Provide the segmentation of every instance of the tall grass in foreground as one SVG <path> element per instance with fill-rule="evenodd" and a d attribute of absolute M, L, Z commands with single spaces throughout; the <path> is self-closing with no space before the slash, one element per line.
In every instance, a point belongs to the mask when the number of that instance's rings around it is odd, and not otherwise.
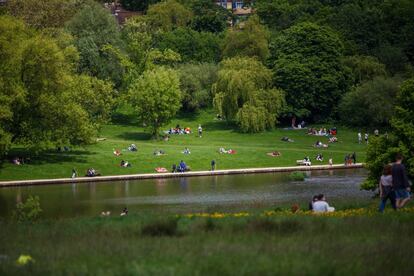
<path fill-rule="evenodd" d="M 410 275 L 414 269 L 412 258 L 414 242 L 411 237 L 414 229 L 414 212 L 390 212 L 380 215 L 375 212 L 363 213 L 349 211 L 350 216 L 338 217 L 314 216 L 299 214 L 292 214 L 287 211 L 281 211 L 274 215 L 265 216 L 263 212 L 251 213 L 247 216 L 223 216 L 219 218 L 154 214 L 143 214 L 126 217 L 82 218 L 67 219 L 54 221 L 44 220 L 32 225 L 1 221 L 0 237 L 0 275 L 9 275 L 29 274 L 36 275 L 97 275 L 176 274 L 185 275 L 262 274 L 266 275 L 283 274 L 351 274 Z M 17 266 L 15 261 L 22 254 L 28 254 L 36 261 L 28 266 Z"/>

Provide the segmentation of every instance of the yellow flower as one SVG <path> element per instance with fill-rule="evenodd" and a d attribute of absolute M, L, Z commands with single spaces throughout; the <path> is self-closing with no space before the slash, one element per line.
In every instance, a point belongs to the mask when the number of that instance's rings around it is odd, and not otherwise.
<path fill-rule="evenodd" d="M 31 262 L 33 262 L 34 264 L 35 260 L 29 255 L 19 255 L 21 256 L 17 259 L 16 263 L 19 265 L 23 265 L 22 266 L 27 264 Z"/>

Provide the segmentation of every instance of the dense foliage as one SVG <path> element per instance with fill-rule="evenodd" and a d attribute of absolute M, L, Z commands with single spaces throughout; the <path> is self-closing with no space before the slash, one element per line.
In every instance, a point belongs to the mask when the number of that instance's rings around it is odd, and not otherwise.
<path fill-rule="evenodd" d="M 324 119 L 335 116 L 337 106 L 340 98 L 344 94 L 348 91 L 350 84 L 350 73 L 348 69 L 342 65 L 341 58 L 343 54 L 343 46 L 339 37 L 334 31 L 329 28 L 320 26 L 312 23 L 301 23 L 288 29 L 275 38 L 271 47 L 271 63 L 274 73 L 274 81 L 276 85 L 286 91 L 286 100 L 290 108 L 290 112 L 297 116 L 311 118 L 317 120 Z"/>
<path fill-rule="evenodd" d="M 173 70 L 160 67 L 151 70 L 146 71 L 130 86 L 129 91 L 128 100 L 136 110 L 140 122 L 150 129 L 151 134 L 156 138 L 158 138 L 160 128 L 172 119 L 180 107 L 180 98 L 181 94 L 179 84 L 179 75 Z"/>
<path fill-rule="evenodd" d="M 369 176 L 363 185 L 363 189 L 375 189 L 378 185 L 378 180 L 381 174 L 383 166 L 391 162 L 395 161 L 395 155 L 398 153 L 402 154 L 405 158 L 403 162 L 406 166 L 409 176 L 412 180 L 414 176 L 414 124 L 412 119 L 414 115 L 414 78 L 413 78 L 404 82 L 397 94 L 395 109 L 395 114 L 391 120 L 391 131 L 388 135 L 384 135 L 371 141 L 367 151 L 367 166 L 369 170 Z"/>
<path fill-rule="evenodd" d="M 257 132 L 273 127 L 280 118 L 289 118 L 293 115 L 316 122 L 335 120 L 359 128 L 390 126 L 390 118 L 399 112 L 393 108 L 398 84 L 413 75 L 414 51 L 414 2 L 410 0 L 340 1 L 312 0 L 276 0 L 244 1 L 248 5 L 253 5 L 254 15 L 246 18 L 241 18 L 210 0 L 168 0 L 118 1 L 126 9 L 141 11 L 142 15 L 129 18 L 121 28 L 114 17 L 101 1 L 85 0 L 10 0 L 0 7 L 0 13 L 14 17 L 1 16 L 0 51 L 0 155 L 4 154 L 11 145 L 18 144 L 45 149 L 58 144 L 84 144 L 90 142 L 101 124 L 108 123 L 120 97 L 124 99 L 147 74 L 174 68 L 173 75 L 178 78 L 179 96 L 169 100 L 186 112 L 196 112 L 213 104 L 227 120 L 236 122 L 242 132 Z M 160 79 L 157 85 L 161 87 L 163 83 Z"/>
<path fill-rule="evenodd" d="M 219 113 L 228 121 L 236 120 L 243 132 L 259 132 L 274 127 L 279 115 L 282 111 L 284 103 L 284 93 L 280 90 L 276 89 L 272 87 L 272 74 L 270 70 L 266 68 L 257 60 L 253 58 L 247 58 L 235 57 L 237 58 L 226 59 L 221 62 L 217 81 L 214 85 L 215 94 L 214 103 Z"/>

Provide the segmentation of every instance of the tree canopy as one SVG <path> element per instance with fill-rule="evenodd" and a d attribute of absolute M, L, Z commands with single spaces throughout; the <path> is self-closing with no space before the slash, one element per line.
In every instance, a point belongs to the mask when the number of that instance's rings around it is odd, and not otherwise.
<path fill-rule="evenodd" d="M 135 109 L 140 122 L 146 125 L 153 137 L 158 138 L 160 128 L 170 121 L 179 109 L 180 107 L 180 98 L 181 94 L 180 87 L 179 76 L 174 70 L 161 67 L 157 67 L 153 69 L 145 71 L 129 88 L 128 97 L 129 101 Z"/>
<path fill-rule="evenodd" d="M 270 63 L 274 72 L 274 82 L 276 86 L 282 88 L 286 93 L 286 101 L 290 108 L 290 112 L 297 116 L 306 117 L 316 120 L 324 119 L 335 116 L 337 104 L 342 95 L 350 88 L 350 70 L 343 66 L 341 59 L 343 52 L 343 45 L 337 34 L 329 28 L 310 23 L 301 23 L 286 30 L 274 39 L 271 46 L 271 56 Z"/>
<path fill-rule="evenodd" d="M 236 58 L 226 59 L 221 62 L 217 81 L 214 85 L 215 95 L 214 102 L 217 109 L 228 121 L 235 120 L 239 124 L 242 131 L 247 132 L 259 132 L 274 127 L 279 115 L 282 111 L 284 100 L 284 95 L 282 91 L 272 87 L 272 72 L 257 60 L 253 58 L 241 57 L 234 57 Z"/>

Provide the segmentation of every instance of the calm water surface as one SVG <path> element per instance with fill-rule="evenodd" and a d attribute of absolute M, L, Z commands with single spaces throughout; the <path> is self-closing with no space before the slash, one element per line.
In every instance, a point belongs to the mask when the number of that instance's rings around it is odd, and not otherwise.
<path fill-rule="evenodd" d="M 360 191 L 359 185 L 365 179 L 367 172 L 363 169 L 354 169 L 350 170 L 322 171 L 309 172 L 309 177 L 303 182 L 290 181 L 288 177 L 289 173 L 277 173 L 179 178 L 169 179 L 160 179 L 125 181 L 100 183 L 90 183 L 6 188 L 0 188 L 0 217 L 10 216 L 17 202 L 24 200 L 30 195 L 36 195 L 40 197 L 44 217 L 67 217 L 96 215 L 105 210 L 118 214 L 126 205 L 131 212 L 148 211 L 164 211 L 180 213 L 189 212 L 209 211 L 218 209 L 223 210 L 239 210 L 245 208 L 273 206 L 279 204 L 308 202 L 314 194 L 325 193 L 332 204 L 336 201 L 369 199 L 371 193 Z"/>

